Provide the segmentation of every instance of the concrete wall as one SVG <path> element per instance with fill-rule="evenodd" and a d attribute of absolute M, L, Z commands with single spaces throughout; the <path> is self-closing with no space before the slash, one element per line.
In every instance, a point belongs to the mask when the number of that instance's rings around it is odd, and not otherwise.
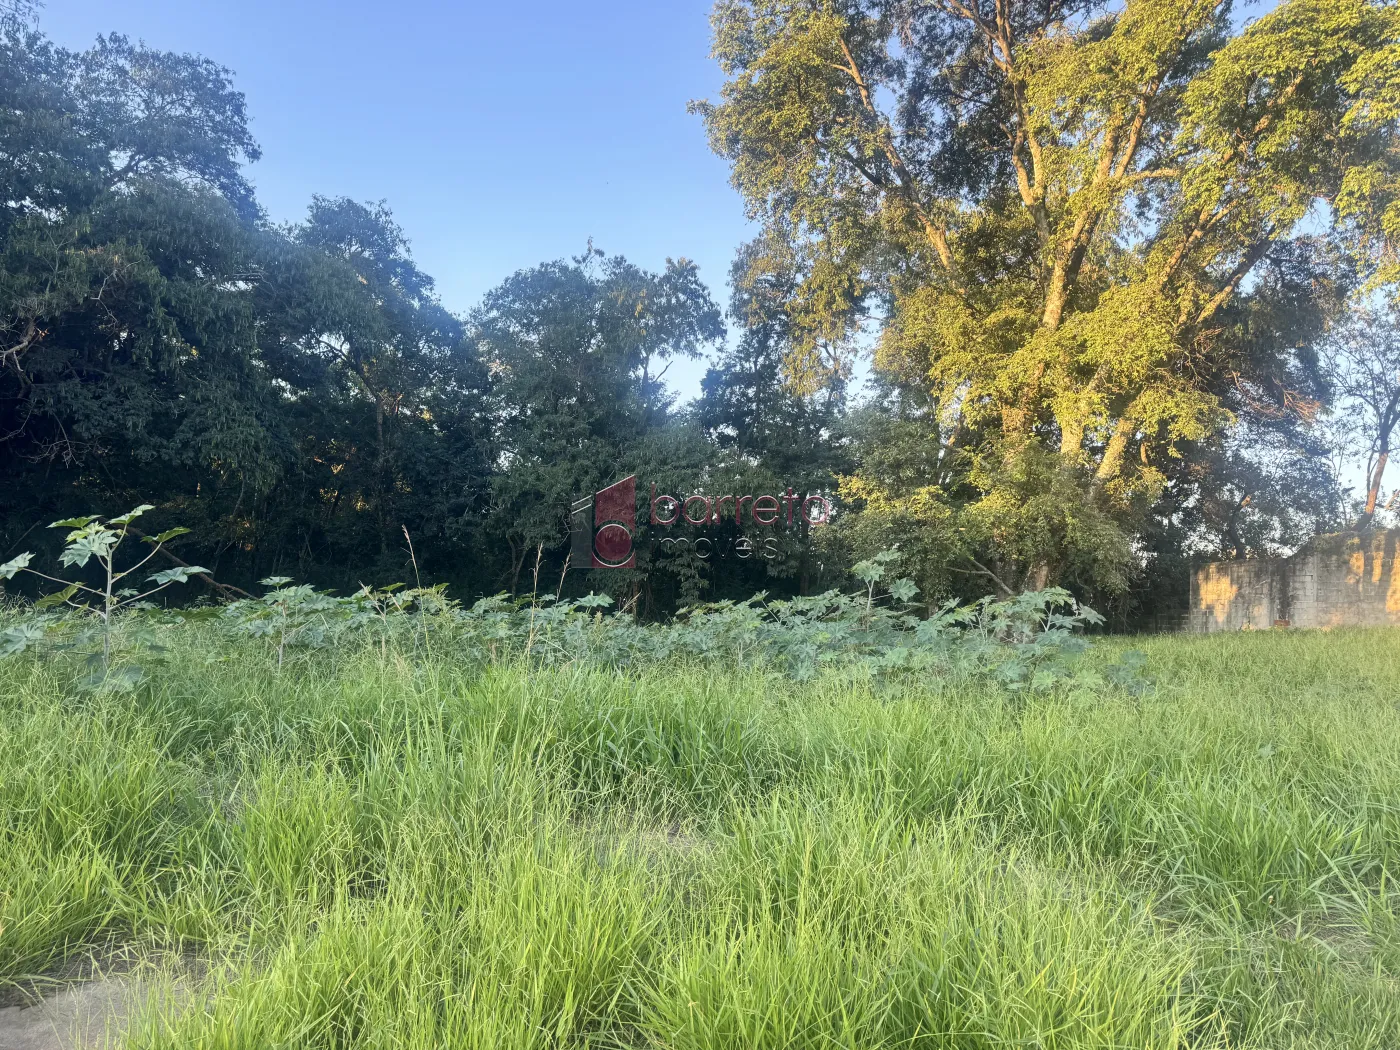
<path fill-rule="evenodd" d="M 1199 632 L 1265 628 L 1277 625 L 1308 627 L 1400 625 L 1400 575 L 1395 572 L 1400 530 L 1376 530 L 1364 533 L 1346 533 L 1317 537 L 1291 558 L 1215 562 L 1204 565 L 1193 574 L 1188 629 Z"/>

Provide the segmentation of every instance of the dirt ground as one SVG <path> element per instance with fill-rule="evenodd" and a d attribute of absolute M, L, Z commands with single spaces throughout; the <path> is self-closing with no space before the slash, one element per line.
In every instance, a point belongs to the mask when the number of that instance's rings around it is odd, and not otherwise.
<path fill-rule="evenodd" d="M 17 1005 L 0 1008 L 0 1050 L 86 1050 L 120 1046 L 130 1014 L 145 999 L 140 984 L 128 977 L 112 977 L 63 987 L 30 1005 Z"/>

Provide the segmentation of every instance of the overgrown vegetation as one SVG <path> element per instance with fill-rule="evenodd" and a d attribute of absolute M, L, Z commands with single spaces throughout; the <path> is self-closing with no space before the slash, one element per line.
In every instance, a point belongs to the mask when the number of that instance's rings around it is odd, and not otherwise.
<path fill-rule="evenodd" d="M 1317 344 L 1352 304 L 1395 300 L 1400 283 L 1400 85 L 1391 73 L 1400 57 L 1400 10 L 1384 0 L 1286 0 L 1255 12 L 1209 0 L 717 0 L 712 47 L 726 80 L 714 101 L 694 103 L 761 232 L 739 259 L 752 280 L 780 285 L 787 335 L 784 372 L 798 389 L 816 391 L 878 330 L 876 422 L 840 490 L 847 506 L 867 516 L 856 535 L 896 527 L 922 536 L 924 585 L 980 563 L 1015 590 L 1052 582 L 1121 595 L 1155 558 L 1171 560 L 1194 547 L 1226 552 L 1248 535 L 1253 555 L 1347 520 L 1316 420 L 1353 376 L 1319 369 Z"/>
<path fill-rule="evenodd" d="M 1246 23 L 1230 4 L 1189 0 L 719 0 L 712 25 L 725 86 L 698 109 L 761 231 L 732 269 L 734 341 L 693 262 L 648 271 L 594 249 L 509 276 L 468 315 L 447 310 L 386 207 L 315 196 L 303 223 L 270 224 L 244 171 L 260 154 L 228 70 L 111 35 L 78 54 L 36 32 L 27 0 L 0 0 L 0 579 L 12 588 L 0 604 L 0 981 L 14 991 L 67 974 L 82 957 L 135 959 L 154 997 L 127 1044 L 147 1048 L 375 1047 L 956 1048 L 1376 1048 L 1400 1047 L 1400 653 L 1393 635 L 1356 632 L 1090 642 L 1091 599 L 1163 598 L 1195 551 L 1257 556 L 1349 519 L 1327 443 L 1370 455 L 1360 527 L 1390 513 L 1383 486 L 1400 404 L 1393 367 L 1400 265 L 1400 7 L 1389 0 L 1286 0 Z M 825 492 L 837 503 L 830 529 L 792 521 L 762 534 L 764 558 L 654 557 L 645 514 L 635 534 L 636 568 L 598 573 L 567 561 L 570 503 L 633 470 L 670 493 Z M 662 381 L 669 361 L 715 353 L 696 402 L 681 407 Z M 877 399 L 848 413 L 852 353 L 874 333 Z M 680 523 L 731 550 L 743 526 L 736 520 Z M 1355 411 L 1357 432 L 1318 427 L 1330 404 Z"/>
<path fill-rule="evenodd" d="M 723 0 L 715 5 L 713 50 L 726 79 L 714 102 L 697 104 L 761 233 L 735 256 L 727 323 L 713 292 L 721 277 L 679 257 L 653 272 L 589 247 L 508 276 L 474 308 L 447 309 L 386 206 L 314 196 L 301 223 L 273 225 L 261 211 L 247 173 L 260 154 L 231 74 L 207 58 L 158 51 L 113 34 L 82 53 L 56 47 L 33 27 L 31 3 L 0 5 L 0 559 L 32 546 L 31 523 L 151 501 L 156 530 L 188 524 L 178 552 L 243 590 L 274 574 L 346 592 L 411 576 L 401 529 L 412 532 L 423 579 L 471 595 L 526 591 L 533 564 L 550 580 L 563 574 L 570 503 L 632 472 L 672 493 L 823 493 L 837 503 L 832 529 L 748 529 L 775 543 L 774 558 L 653 557 L 642 521 L 636 570 L 571 569 L 562 585 L 571 597 L 604 590 L 654 619 L 703 600 L 815 594 L 845 581 L 852 565 L 899 541 L 924 596 L 965 598 L 1061 585 L 1126 625 L 1134 611 L 1181 604 L 1191 555 L 1252 556 L 1294 548 L 1318 530 L 1390 520 L 1384 483 L 1394 393 L 1370 381 L 1374 354 L 1319 353 L 1360 305 L 1374 334 L 1394 330 L 1400 209 L 1399 12 L 1388 0 L 1287 0 L 1252 18 L 1225 1 Z M 670 361 L 707 354 L 712 362 L 697 399 L 682 405 L 664 383 Z M 1370 453 L 1368 494 L 1351 508 L 1328 452 Z M 873 335 L 876 397 L 850 405 L 846 385 Z M 1361 433 L 1338 436 L 1320 425 L 1329 412 L 1364 420 Z M 727 522 L 712 531 L 732 545 L 741 527 Z"/>
<path fill-rule="evenodd" d="M 144 591 L 118 585 L 139 573 L 182 528 L 145 538 L 152 550 L 124 569 L 117 553 L 135 519 L 152 508 L 145 504 L 108 522 L 94 515 L 57 522 L 50 527 L 71 529 L 60 562 L 80 569 L 93 560 L 100 571 L 96 587 L 56 578 L 33 567 L 28 551 L 0 566 L 0 582 L 27 573 L 63 586 L 28 607 L 16 607 L 0 632 L 0 657 L 32 651 L 84 656 L 84 687 L 101 691 L 134 689 L 147 672 L 132 657 L 161 661 L 167 647 L 154 640 L 191 622 L 212 624 L 234 640 L 246 637 L 264 640 L 279 669 L 298 655 L 333 652 L 354 645 L 411 641 L 430 656 L 434 643 L 488 664 L 516 658 L 543 665 L 583 664 L 611 669 L 657 666 L 676 658 L 739 660 L 809 680 L 825 664 L 881 675 L 941 671 L 968 678 L 987 674 L 1011 688 L 1044 688 L 1082 673 L 1076 665 L 1086 643 L 1074 630 L 1103 621 L 1060 588 L 1000 601 L 989 598 L 964 607 L 954 600 L 923 611 L 912 604 L 919 588 L 908 578 L 889 579 L 902 556 L 893 548 L 853 567 L 865 589 L 854 596 L 833 590 L 816 597 L 770 601 L 765 593 L 743 603 L 724 601 L 687 607 L 668 623 L 640 623 L 630 615 L 604 616 L 610 596 L 512 598 L 503 594 L 464 608 L 440 586 L 404 589 L 401 583 L 341 596 L 278 576 L 264 579 L 265 595 L 171 613 L 149 600 L 166 588 L 209 570 L 186 565 L 153 573 Z M 114 638 L 123 662 L 113 665 Z M 1128 682 L 1124 667 L 1109 672 Z"/>
<path fill-rule="evenodd" d="M 140 1047 L 801 1047 L 1393 1047 L 1400 1038 L 1400 917 L 1392 883 L 1400 855 L 1400 730 L 1392 692 L 1400 661 L 1389 635 L 1277 633 L 1144 642 L 1152 690 L 1123 690 L 1102 673 L 1012 693 L 992 677 L 944 665 L 893 677 L 838 663 L 804 681 L 728 642 L 628 664 L 563 658 L 561 638 L 595 631 L 597 609 L 533 610 L 483 609 L 471 631 L 433 630 L 364 606 L 365 621 L 400 625 L 275 657 L 280 632 L 231 640 L 218 612 L 160 628 L 168 659 L 127 692 L 80 691 L 63 656 L 35 648 L 5 660 L 0 689 L 0 972 L 7 981 L 62 971 L 74 958 L 134 952 L 153 988 L 181 979 L 185 993 L 156 1001 L 128 1044 Z M 1117 647 L 1100 642 L 1083 654 L 1086 669 L 1115 663 Z M 494 662 L 480 650 L 495 629 L 504 636 Z M 753 611 L 730 608 L 711 627 Z"/>

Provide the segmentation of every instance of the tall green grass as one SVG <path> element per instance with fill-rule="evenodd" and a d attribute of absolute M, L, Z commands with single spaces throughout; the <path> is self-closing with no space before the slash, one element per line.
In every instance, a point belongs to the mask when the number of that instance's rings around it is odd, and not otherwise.
<path fill-rule="evenodd" d="M 0 685 L 0 977 L 18 982 L 118 945 L 144 953 L 152 972 L 185 973 L 183 995 L 160 998 L 130 1037 L 134 1047 L 1400 1047 L 1400 918 L 1392 879 L 1400 868 L 1400 637 L 1380 632 L 1151 639 L 1145 646 L 1158 689 L 1140 698 L 1105 689 L 1021 698 L 948 680 L 893 686 L 834 672 L 802 685 L 773 674 L 696 663 L 622 675 L 581 668 L 473 667 L 445 651 L 423 660 L 387 648 L 326 655 L 280 670 L 261 653 L 187 630 L 165 671 L 133 695 L 98 697 L 69 691 L 59 665 L 10 660 Z"/>

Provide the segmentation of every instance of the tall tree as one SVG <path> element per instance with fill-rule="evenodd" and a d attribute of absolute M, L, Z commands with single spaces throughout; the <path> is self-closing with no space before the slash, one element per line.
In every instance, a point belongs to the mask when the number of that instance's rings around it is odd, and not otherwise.
<path fill-rule="evenodd" d="M 126 502 L 173 488 L 192 498 L 203 476 L 238 475 L 264 482 L 277 472 L 287 446 L 277 423 L 277 392 L 251 359 L 256 329 L 249 282 L 268 241 L 248 220 L 257 212 L 240 164 L 259 155 L 246 127 L 242 98 L 223 69 L 202 59 L 157 52 L 113 36 L 81 55 L 55 48 L 36 33 L 12 23 L 0 33 L 0 513 L 26 529 L 37 515 L 78 504 L 85 511 L 108 495 Z"/>
<path fill-rule="evenodd" d="M 406 239 L 386 206 L 315 197 L 305 223 L 292 228 L 282 256 L 262 272 L 256 291 L 261 319 L 260 354 L 287 394 L 286 415 L 300 445 L 296 468 L 260 497 L 267 511 L 253 527 L 265 556 L 279 561 L 265 570 L 326 573 L 328 563 L 344 574 L 401 575 L 410 568 L 402 529 L 416 533 L 417 553 L 460 581 L 447 545 L 474 535 L 485 509 L 492 454 L 484 372 L 466 340 L 462 323 L 438 302 L 432 279 L 414 264 Z"/>
<path fill-rule="evenodd" d="M 518 272 L 489 294 L 471 319 L 472 340 L 492 379 L 503 468 L 494 480 L 495 527 L 505 537 L 511 552 L 508 582 L 517 589 L 526 559 L 537 551 L 561 549 L 567 536 L 567 514 L 572 501 L 644 466 L 637 459 L 645 437 L 665 424 L 672 404 L 662 381 L 670 359 L 695 356 L 724 336 L 722 318 L 692 263 L 681 258 L 659 273 L 642 270 L 619 257 L 607 258 L 591 246 L 585 256 Z"/>
<path fill-rule="evenodd" d="M 716 150 L 732 160 L 734 179 L 775 250 L 798 258 L 802 275 L 788 308 L 798 334 L 789 377 L 801 385 L 867 316 L 883 325 L 875 363 L 892 377 L 933 396 L 938 440 L 959 456 L 986 519 L 1025 504 L 1018 480 L 1037 474 L 1042 493 L 1073 480 L 1082 496 L 1121 520 L 1137 517 L 1171 479 L 1170 462 L 1241 415 L 1317 400 L 1289 332 L 1260 340 L 1250 326 L 1275 321 L 1260 306 L 1278 272 L 1310 266 L 1325 283 L 1343 278 L 1305 218 L 1322 206 L 1333 245 L 1356 250 L 1365 278 L 1391 275 L 1400 231 L 1400 161 L 1395 118 L 1400 105 L 1400 8 L 1366 0 L 1291 0 L 1236 32 L 1229 4 L 1189 0 L 1130 0 L 1120 6 L 1072 0 L 723 0 L 714 8 L 715 51 L 728 78 L 717 104 L 701 104 Z M 1057 526 L 1027 561 L 1026 533 L 993 526 L 993 543 L 1013 584 L 1044 582 L 1077 559 L 1070 530 Z"/>
<path fill-rule="evenodd" d="M 1373 524 L 1400 417 L 1400 314 L 1393 308 L 1359 307 L 1332 333 L 1326 344 L 1329 367 L 1338 397 L 1338 421 L 1344 426 L 1346 443 L 1363 451 L 1366 458 L 1366 486 L 1363 506 L 1355 525 L 1363 529 Z"/>
<path fill-rule="evenodd" d="M 202 58 L 162 53 L 110 36 L 83 54 L 64 51 L 12 19 L 0 35 L 0 485 L 0 542 L 52 517 L 150 502 L 195 528 L 206 545 L 197 558 L 238 583 L 277 571 L 348 586 L 364 576 L 401 580 L 409 569 L 402 529 L 412 529 L 426 570 L 479 584 L 458 544 L 479 532 L 493 460 L 484 399 L 486 380 L 457 319 L 442 308 L 385 207 L 316 198 L 306 224 L 278 230 L 265 223 L 241 167 L 259 155 L 227 71 Z"/>
<path fill-rule="evenodd" d="M 756 242 L 741 249 L 731 271 L 732 294 L 729 315 L 740 329 L 739 338 L 722 350 L 704 377 L 693 414 L 713 445 L 715 455 L 706 480 L 726 492 L 773 493 L 792 487 L 797 493 L 833 495 L 840 476 L 852 468 L 846 424 L 846 374 L 828 373 L 816 388 L 801 392 L 783 380 L 784 363 L 793 353 L 791 323 L 786 307 L 798 278 L 790 266 L 774 266 L 775 258 Z M 748 525 L 749 539 L 761 548 L 771 538 L 778 541 L 778 555 L 772 558 L 727 559 L 710 567 L 717 590 L 734 595 L 787 586 L 806 592 L 820 574 L 823 553 L 814 551 L 809 530 L 800 525 L 779 531 Z M 720 528 L 725 539 L 737 539 L 738 525 L 726 524 Z"/>
<path fill-rule="evenodd" d="M 783 367 L 793 352 L 791 319 L 786 308 L 799 279 L 790 267 L 773 268 L 773 256 L 758 242 L 742 248 L 731 271 L 733 293 L 729 315 L 740 327 L 740 339 L 724 349 L 703 380 L 696 413 L 719 447 L 764 460 L 773 470 L 796 481 L 799 474 L 813 473 L 813 480 L 825 474 L 825 483 L 816 488 L 831 488 L 832 464 L 839 461 L 840 453 L 832 447 L 844 410 L 848 376 L 839 371 L 828 373 L 816 388 L 803 393 L 784 382 Z"/>

